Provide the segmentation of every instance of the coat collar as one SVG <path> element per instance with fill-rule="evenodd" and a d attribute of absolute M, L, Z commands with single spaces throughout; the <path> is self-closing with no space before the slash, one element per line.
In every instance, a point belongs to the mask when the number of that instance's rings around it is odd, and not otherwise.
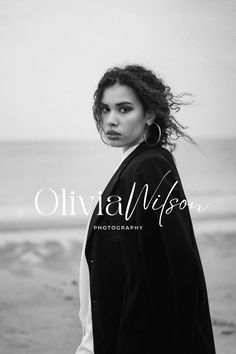
<path fill-rule="evenodd" d="M 141 142 L 121 163 L 117 170 L 116 170 L 114 174 L 105 188 L 103 192 L 101 197 L 102 199 L 102 214 L 104 214 L 104 210 L 106 206 L 106 201 L 110 194 L 111 195 L 114 188 L 117 182 L 119 177 L 122 172 L 134 157 L 143 151 L 149 149 L 160 149 L 160 147 L 149 147 L 145 142 Z M 94 226 L 98 220 L 102 215 L 98 215 L 99 211 L 99 203 L 97 203 L 92 215 L 88 229 L 87 241 L 89 241 Z"/>
<path fill-rule="evenodd" d="M 128 155 L 134 150 L 137 148 L 137 147 L 141 142 L 137 144 L 130 147 L 124 152 L 123 151 L 122 157 L 120 163 L 121 164 L 123 160 L 125 160 Z"/>

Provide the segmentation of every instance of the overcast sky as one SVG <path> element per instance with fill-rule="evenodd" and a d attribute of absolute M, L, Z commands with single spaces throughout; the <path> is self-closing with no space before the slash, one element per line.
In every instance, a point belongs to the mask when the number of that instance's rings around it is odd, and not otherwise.
<path fill-rule="evenodd" d="M 235 40 L 235 18 L 236 2 L 232 0 L 123 0 L 115 1 L 109 0 L 0 0 L 0 94 L 1 98 L 0 111 L 0 140 L 25 139 L 99 139 L 92 116 L 92 97 L 98 81 L 108 67 L 121 64 L 134 63 L 142 64 L 155 71 L 173 90 L 176 95 L 182 91 L 189 91 L 194 95 L 195 103 L 191 106 L 184 107 L 176 116 L 179 121 L 190 128 L 186 132 L 195 137 L 229 137 L 236 136 L 235 100 L 235 65 L 236 61 Z"/>

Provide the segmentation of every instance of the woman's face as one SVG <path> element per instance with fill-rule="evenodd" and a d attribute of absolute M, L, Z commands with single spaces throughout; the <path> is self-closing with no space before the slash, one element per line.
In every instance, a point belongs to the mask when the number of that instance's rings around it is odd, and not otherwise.
<path fill-rule="evenodd" d="M 145 123 L 147 122 L 142 105 L 133 89 L 129 86 L 116 83 L 112 86 L 105 89 L 101 100 L 101 107 L 102 127 L 106 135 L 106 139 L 109 144 L 114 147 L 122 147 L 124 152 L 130 147 L 143 141 L 143 135 L 145 127 Z"/>

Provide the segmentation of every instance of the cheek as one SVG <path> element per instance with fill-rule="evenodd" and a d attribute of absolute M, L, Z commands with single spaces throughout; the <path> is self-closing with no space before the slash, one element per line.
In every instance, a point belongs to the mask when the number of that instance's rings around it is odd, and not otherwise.
<path fill-rule="evenodd" d="M 101 119 L 100 126 L 104 129 L 105 129 L 107 125 L 107 121 L 106 117 L 104 117 Z"/>
<path fill-rule="evenodd" d="M 144 129 L 145 122 L 144 121 L 143 115 L 139 115 L 135 114 L 131 117 L 130 115 L 130 119 L 129 119 L 125 121 L 124 122 L 127 128 L 128 129 L 134 132 L 134 133 L 137 132 L 143 131 Z"/>
<path fill-rule="evenodd" d="M 134 131 L 135 132 L 139 134 L 144 131 L 144 121 L 142 117 L 140 119 L 136 119 L 133 123 L 132 128 Z"/>

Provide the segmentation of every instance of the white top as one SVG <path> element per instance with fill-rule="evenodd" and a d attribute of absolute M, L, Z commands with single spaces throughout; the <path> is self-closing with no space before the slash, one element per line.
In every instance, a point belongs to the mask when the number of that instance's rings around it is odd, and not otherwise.
<path fill-rule="evenodd" d="M 93 341 L 92 323 L 91 308 L 90 296 L 89 275 L 89 271 L 88 266 L 85 255 L 85 249 L 87 238 L 88 230 L 92 213 L 91 214 L 87 226 L 81 254 L 80 266 L 79 281 L 79 286 L 80 308 L 79 315 L 82 326 L 82 331 L 83 335 L 82 340 L 80 344 L 77 349 L 75 354 L 94 354 Z M 117 169 L 125 158 L 140 144 L 137 144 L 132 146 L 124 152 L 118 166 Z"/>

